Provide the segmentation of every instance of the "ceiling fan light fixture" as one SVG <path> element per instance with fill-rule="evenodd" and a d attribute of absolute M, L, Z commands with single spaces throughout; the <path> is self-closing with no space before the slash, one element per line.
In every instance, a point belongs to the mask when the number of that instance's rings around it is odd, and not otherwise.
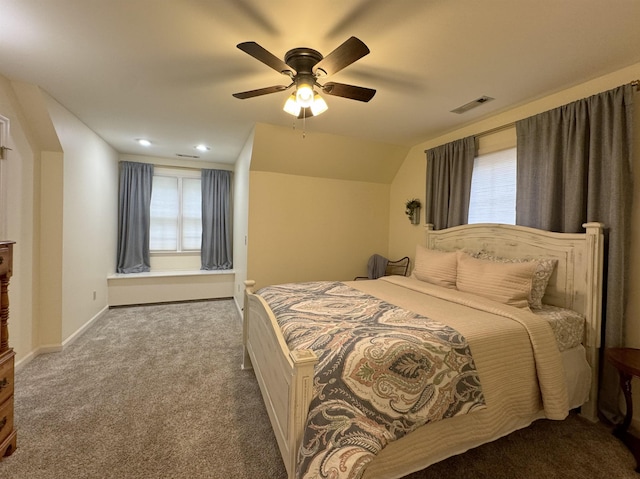
<path fill-rule="evenodd" d="M 296 95 L 292 94 L 287 99 L 283 108 L 284 111 L 296 117 L 300 114 L 301 107 L 296 100 Z"/>
<path fill-rule="evenodd" d="M 301 83 L 297 86 L 296 93 L 296 100 L 299 105 L 303 108 L 310 107 L 314 100 L 314 93 L 312 85 L 305 83 Z"/>
<path fill-rule="evenodd" d="M 314 116 L 317 116 L 324 112 L 328 110 L 328 106 L 325 100 L 316 92 L 314 92 L 314 97 L 313 102 L 311 105 L 311 110 Z"/>

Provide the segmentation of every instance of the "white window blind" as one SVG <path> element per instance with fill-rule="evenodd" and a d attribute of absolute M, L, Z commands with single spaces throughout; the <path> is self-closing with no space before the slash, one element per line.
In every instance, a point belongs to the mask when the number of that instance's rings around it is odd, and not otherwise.
<path fill-rule="evenodd" d="M 182 236 L 182 250 L 196 251 L 201 249 L 202 227 L 202 204 L 201 179 L 189 178 L 182 178 L 182 226 L 181 230 Z"/>
<path fill-rule="evenodd" d="M 201 180 L 191 172 L 166 172 L 161 170 L 153 177 L 153 183 L 150 214 L 150 250 L 168 252 L 199 251 L 201 246 L 202 223 L 201 218 Z"/>
<path fill-rule="evenodd" d="M 500 151 L 476 157 L 474 162 L 468 223 L 494 223 L 515 224 L 516 184 L 516 147 Z"/>

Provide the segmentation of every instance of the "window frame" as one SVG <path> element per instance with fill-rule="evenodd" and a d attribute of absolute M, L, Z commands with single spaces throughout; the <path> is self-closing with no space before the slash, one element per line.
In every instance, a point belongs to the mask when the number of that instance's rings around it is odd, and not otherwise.
<path fill-rule="evenodd" d="M 512 151 L 513 171 L 513 198 L 512 222 L 505 223 L 498 220 L 503 219 L 505 217 L 483 218 L 480 221 L 471 221 L 473 202 L 473 195 L 474 191 L 473 186 L 471 192 L 467 222 L 469 224 L 494 223 L 510 224 L 515 225 L 516 223 L 516 209 L 517 187 L 517 148 L 514 144 L 514 146 L 487 151 L 479 152 L 479 153 L 474 160 L 474 173 L 472 173 L 472 185 L 474 180 L 474 175 L 476 171 L 476 166 L 479 159 L 492 155 L 497 155 L 508 151 Z"/>
<path fill-rule="evenodd" d="M 177 234 L 176 244 L 177 250 L 155 250 L 150 248 L 150 256 L 171 256 L 182 255 L 186 256 L 195 255 L 201 256 L 201 246 L 196 249 L 183 249 L 183 178 L 196 179 L 201 182 L 201 170 L 188 168 L 155 166 L 154 169 L 153 177 L 165 177 L 177 179 L 178 209 L 177 224 L 176 228 Z M 151 228 L 150 230 L 150 244 L 151 242 Z M 152 199 L 153 197 L 153 189 L 152 191 Z"/>

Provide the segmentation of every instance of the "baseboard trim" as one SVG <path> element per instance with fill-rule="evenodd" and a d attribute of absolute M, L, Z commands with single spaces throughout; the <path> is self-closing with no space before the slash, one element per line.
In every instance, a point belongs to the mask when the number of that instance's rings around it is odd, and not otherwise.
<path fill-rule="evenodd" d="M 66 348 L 67 346 L 71 344 L 87 330 L 91 325 L 105 314 L 109 310 L 109 306 L 107 305 L 82 326 L 66 339 L 62 343 L 62 349 Z"/>
<path fill-rule="evenodd" d="M 55 353 L 61 352 L 64 349 L 62 345 L 49 344 L 51 345 L 46 345 L 40 346 L 15 363 L 15 371 L 19 371 L 30 362 L 37 357 L 44 354 Z"/>
<path fill-rule="evenodd" d="M 60 344 L 55 344 L 41 345 L 21 359 L 15 363 L 15 371 L 19 371 L 21 369 L 38 356 L 51 353 L 58 353 L 64 350 L 84 333 L 91 325 L 105 314 L 109 310 L 109 306 L 107 305 L 76 331 Z"/>
<path fill-rule="evenodd" d="M 240 319 L 241 317 L 241 321 L 242 323 L 243 313 L 243 308 L 238 302 L 236 297 L 234 295 L 233 299 L 239 314 Z"/>

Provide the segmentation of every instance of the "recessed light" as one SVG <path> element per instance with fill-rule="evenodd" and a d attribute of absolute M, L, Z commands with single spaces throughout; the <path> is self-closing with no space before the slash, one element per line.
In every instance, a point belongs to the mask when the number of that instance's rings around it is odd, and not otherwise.
<path fill-rule="evenodd" d="M 137 139 L 136 141 L 141 145 L 147 147 L 148 147 L 152 144 L 151 143 L 149 140 L 145 139 Z"/>
<path fill-rule="evenodd" d="M 205 152 L 211 149 L 207 146 L 203 144 L 198 144 L 200 145 L 195 146 L 195 150 L 196 149 L 202 152 Z"/>

